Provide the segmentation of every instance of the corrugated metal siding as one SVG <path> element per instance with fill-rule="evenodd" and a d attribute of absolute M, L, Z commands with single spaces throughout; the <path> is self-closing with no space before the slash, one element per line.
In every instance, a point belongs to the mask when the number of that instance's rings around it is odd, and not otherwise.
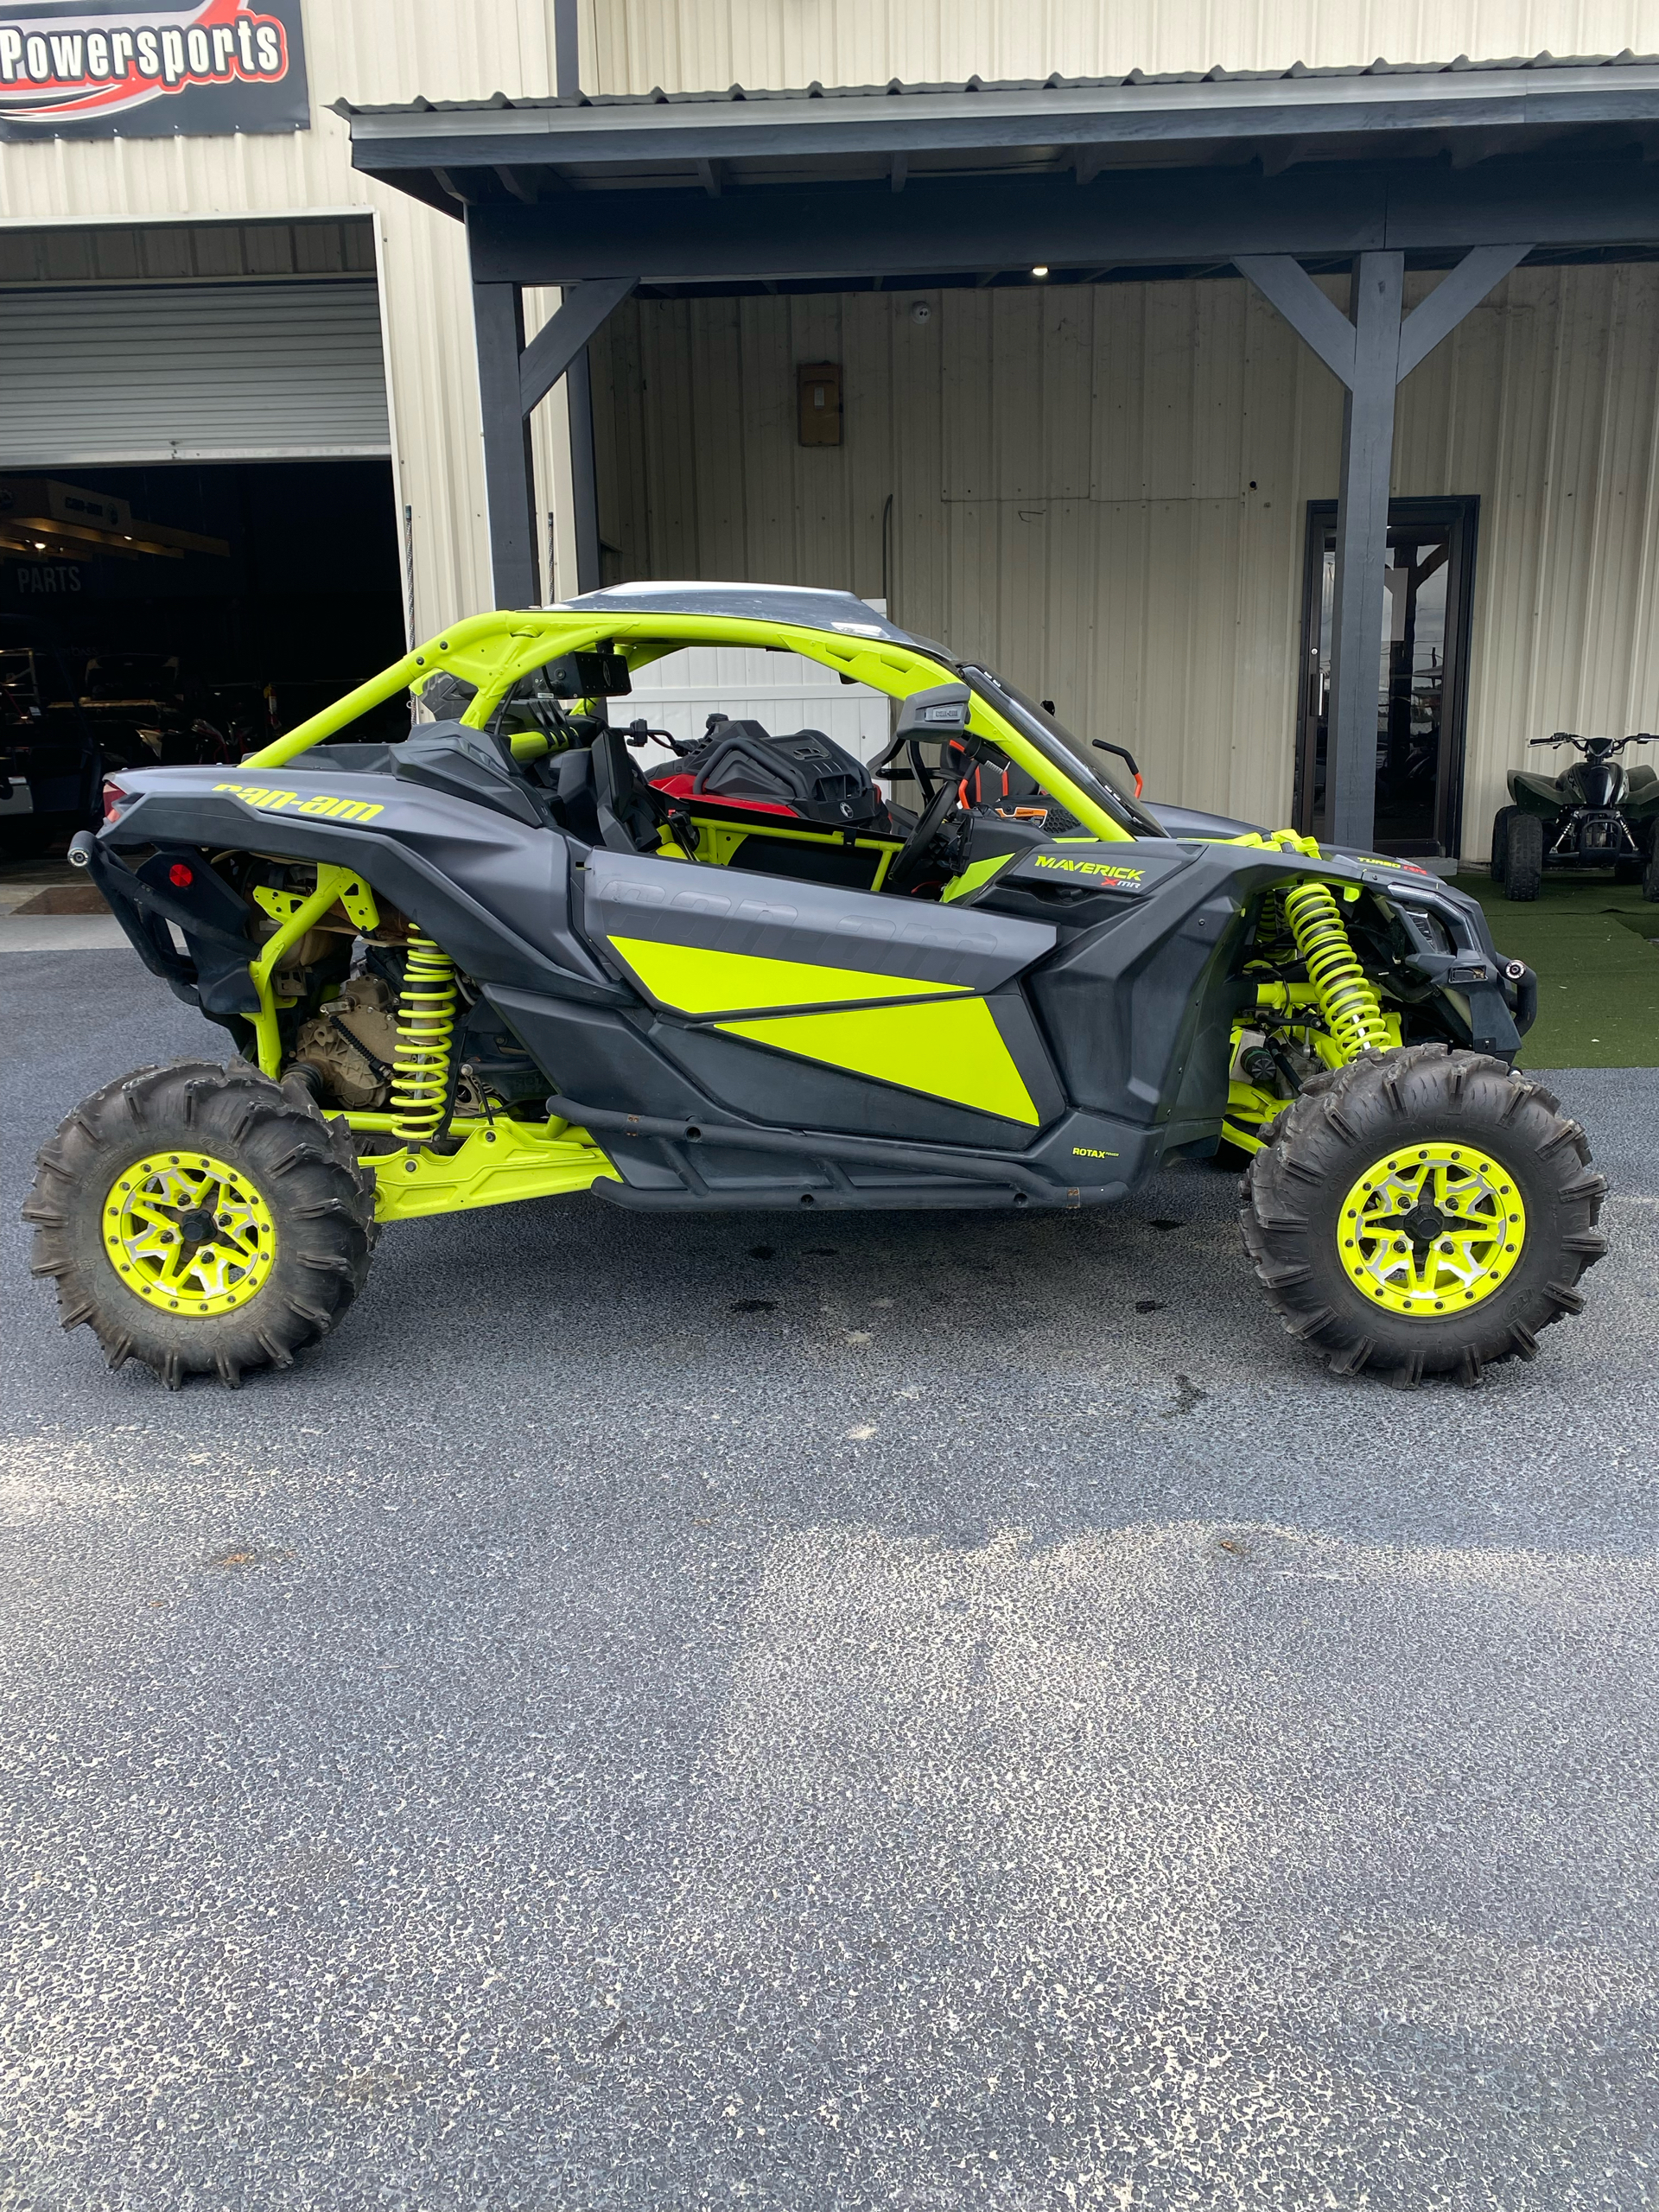
<path fill-rule="evenodd" d="M 0 290 L 0 465 L 15 466 L 386 453 L 390 440 L 376 283 L 334 278 L 257 283 L 35 288 Z"/>
<path fill-rule="evenodd" d="M 1081 731 L 1128 743 L 1162 797 L 1276 823 L 1289 810 L 1306 503 L 1336 496 L 1341 389 L 1249 286 L 1217 282 L 628 304 L 603 342 L 612 401 L 599 414 L 604 531 L 624 549 L 626 575 L 741 575 L 882 592 L 882 510 L 893 496 L 891 608 L 906 626 L 985 653 Z M 1475 856 L 1524 739 L 1561 727 L 1615 730 L 1659 724 L 1659 270 L 1632 266 L 1518 272 L 1408 380 L 1400 400 L 1395 491 L 1401 497 L 1476 493 L 1482 502 L 1471 664 L 1465 847 Z M 842 360 L 847 441 L 840 449 L 802 448 L 794 435 L 794 363 Z M 1410 280 L 1414 303 L 1433 280 Z"/>
<path fill-rule="evenodd" d="M 1659 14 L 1651 0 L 1278 0 L 1249 8 L 1223 0 L 1048 0 L 1041 7 L 1001 0 L 608 0 L 594 11 L 600 86 L 604 90 L 717 89 L 731 85 L 881 84 L 894 76 L 911 81 L 1074 74 L 1286 67 L 1298 58 L 1310 66 L 1364 65 L 1380 54 L 1399 62 L 1519 54 L 1651 52 L 1659 42 Z"/>
<path fill-rule="evenodd" d="M 1262 305 L 1231 285 L 1112 289 L 1048 364 L 1044 331 L 1027 331 L 1016 309 L 958 296 L 918 327 L 886 301 L 762 302 L 699 312 L 697 388 L 622 403 L 605 528 L 638 549 L 672 542 L 694 492 L 711 563 L 763 576 L 810 575 L 879 595 L 880 505 L 893 493 L 901 616 L 985 621 L 1012 669 L 1045 664 L 1069 700 L 1087 695 L 1161 748 L 1160 771 L 1261 814 L 1284 811 L 1302 501 L 1333 493 L 1337 388 Z M 416 626 L 423 634 L 489 599 L 476 382 L 461 226 L 353 173 L 346 125 L 326 104 L 552 90 L 551 0 L 334 0 L 306 14 L 314 129 L 286 137 L 49 141 L 0 146 L 0 224 L 213 222 L 370 209 L 377 222 L 399 497 L 410 505 Z M 1632 277 L 1593 374 L 1575 318 L 1610 279 L 1584 273 L 1528 279 L 1417 373 L 1402 406 L 1402 451 L 1421 472 L 1420 438 L 1440 455 L 1421 489 L 1474 489 L 1477 447 L 1496 485 L 1484 508 L 1475 712 L 1476 814 L 1489 806 L 1499 731 L 1552 726 L 1608 695 L 1612 722 L 1655 716 L 1656 477 L 1649 277 Z M 1214 1 L 813 0 L 582 0 L 584 82 L 598 91 L 845 82 L 1289 64 L 1659 48 L 1659 0 L 1281 0 L 1252 10 Z M 1020 488 L 944 499 L 940 342 L 1006 315 L 1002 371 L 1024 393 L 1035 360 L 1043 378 L 1040 500 Z M 771 372 L 776 359 L 842 359 L 852 398 L 844 452 L 785 459 L 793 384 Z M 1585 409 L 1596 421 L 1592 450 L 1631 472 L 1592 505 L 1590 573 L 1572 586 L 1559 569 L 1567 512 L 1580 513 Z M 542 512 L 557 509 L 564 588 L 570 586 L 568 481 L 556 394 L 534 423 Z M 686 378 L 686 341 L 626 318 L 613 351 L 630 377 Z M 705 379 L 736 362 L 759 410 L 749 441 L 687 442 L 724 420 Z M 1036 431 L 991 409 L 1005 463 Z M 1027 645 L 1031 624 L 1078 641 L 1064 662 Z M 1501 543 L 1525 550 L 1494 561 L 1490 547 L 1498 499 L 1520 517 Z M 1414 397 L 1454 372 L 1454 423 Z M 965 452 L 953 489 L 972 491 L 982 457 Z M 1096 407 L 1085 429 L 1074 422 L 1084 372 Z M 1491 363 L 1503 367 L 1501 404 L 1481 384 Z M 1177 391 L 1198 392 L 1189 430 Z M 961 379 L 952 405 L 979 404 Z M 527 302 L 532 327 L 552 301 Z M 1208 359 L 1182 353 L 1195 332 Z"/>
<path fill-rule="evenodd" d="M 691 648 L 665 655 L 642 672 L 616 719 L 643 717 L 652 728 L 666 729 L 683 742 L 702 737 L 709 714 L 718 711 L 735 721 L 752 717 L 779 735 L 808 728 L 823 733 L 861 760 L 874 760 L 887 744 L 891 717 L 887 696 L 861 684 L 844 684 L 818 664 L 795 654 L 730 648 Z M 654 741 L 639 750 L 639 765 L 647 769 L 667 763 L 671 750 Z"/>
<path fill-rule="evenodd" d="M 340 95 L 362 101 L 407 99 L 430 86 L 455 97 L 487 97 L 499 87 L 545 94 L 552 86 L 552 9 L 548 0 L 482 0 L 463 10 L 445 0 L 335 0 L 305 11 L 313 128 L 287 135 L 163 139 L 58 140 L 0 145 L 0 223 L 171 223 L 367 209 L 376 216 L 391 382 L 390 398 L 399 497 L 410 506 L 416 626 L 423 635 L 489 601 L 480 433 L 462 226 L 352 171 L 346 124 L 327 108 Z M 537 450 L 553 475 L 547 433 L 539 431 Z"/>

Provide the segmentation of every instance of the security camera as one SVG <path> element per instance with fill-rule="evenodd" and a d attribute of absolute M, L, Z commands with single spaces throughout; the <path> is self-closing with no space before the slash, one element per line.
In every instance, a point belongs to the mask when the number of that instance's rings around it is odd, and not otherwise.
<path fill-rule="evenodd" d="M 910 310 L 911 319 L 918 325 L 924 324 L 930 319 L 931 311 L 930 304 L 926 302 L 918 300 L 912 304 Z"/>

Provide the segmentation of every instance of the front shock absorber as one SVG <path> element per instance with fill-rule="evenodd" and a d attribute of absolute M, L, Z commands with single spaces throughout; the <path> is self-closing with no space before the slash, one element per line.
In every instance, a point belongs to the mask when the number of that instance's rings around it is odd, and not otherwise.
<path fill-rule="evenodd" d="M 391 1109 L 397 1117 L 394 1134 L 411 1147 L 429 1141 L 442 1133 L 448 1115 L 456 992 L 453 962 L 430 938 L 413 931 L 409 939 L 404 977 L 397 1007 L 397 1042 L 391 1090 Z"/>
<path fill-rule="evenodd" d="M 1367 1049 L 1385 1050 L 1389 1039 L 1376 994 L 1355 957 L 1331 889 L 1322 881 L 1308 880 L 1283 893 L 1284 911 L 1330 1032 L 1350 1060 Z"/>

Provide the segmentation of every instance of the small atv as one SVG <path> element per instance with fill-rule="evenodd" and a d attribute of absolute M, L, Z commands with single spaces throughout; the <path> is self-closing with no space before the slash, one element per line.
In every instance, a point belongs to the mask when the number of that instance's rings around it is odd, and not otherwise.
<path fill-rule="evenodd" d="M 1499 810 L 1493 822 L 1491 873 L 1512 901 L 1535 900 L 1547 868 L 1611 867 L 1618 880 L 1642 881 L 1644 898 L 1659 902 L 1659 774 L 1645 764 L 1626 767 L 1618 757 L 1627 746 L 1659 744 L 1659 736 L 1640 732 L 1618 739 L 1591 738 L 1560 732 L 1531 745 L 1573 747 L 1581 757 L 1558 777 L 1513 769 L 1507 779 L 1511 804 Z"/>
<path fill-rule="evenodd" d="M 1281 833 L 1173 836 L 1013 683 L 900 630 L 848 594 L 773 587 L 639 584 L 461 622 L 240 766 L 146 768 L 106 785 L 105 826 L 73 845 L 148 969 L 228 1035 L 233 1052 L 123 1075 L 71 1110 L 41 1152 L 27 1214 L 65 1326 L 90 1323 L 113 1366 L 137 1358 L 168 1382 L 286 1365 L 332 1328 L 363 1287 L 379 1231 L 416 1217 L 573 1192 L 665 1216 L 736 1208 L 1077 1211 L 1119 1200 L 1172 1160 L 1243 1152 L 1243 1242 L 1283 1325 L 1333 1370 L 1478 1378 L 1484 1363 L 1534 1354 L 1540 1329 L 1581 1306 L 1578 1278 L 1606 1249 L 1596 1222 L 1605 1189 L 1579 1127 L 1511 1065 L 1537 1001 L 1532 972 L 1495 951 L 1478 904 L 1409 865 Z M 868 767 L 821 734 L 720 719 L 650 779 L 633 756 L 652 732 L 608 719 L 640 668 L 685 645 L 773 648 L 805 656 L 898 702 L 891 746 Z M 327 741 L 409 689 L 426 715 L 396 744 Z"/>

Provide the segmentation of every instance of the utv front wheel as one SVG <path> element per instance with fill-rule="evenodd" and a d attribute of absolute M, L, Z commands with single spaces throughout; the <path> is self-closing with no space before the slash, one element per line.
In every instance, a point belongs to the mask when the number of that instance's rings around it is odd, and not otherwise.
<path fill-rule="evenodd" d="M 136 1357 L 175 1389 L 189 1374 L 212 1372 L 233 1388 L 248 1370 L 290 1365 L 296 1352 L 326 1334 L 365 1284 L 373 1237 L 372 1177 L 360 1167 L 344 1122 L 327 1123 L 313 1106 L 247 1067 L 188 1062 L 136 1073 L 93 1095 L 69 1115 L 41 1152 L 24 1217 L 37 1224 L 31 1272 L 56 1281 L 62 1326 L 91 1324 L 113 1369 Z"/>
<path fill-rule="evenodd" d="M 1243 1180 L 1242 1224 L 1247 1250 L 1287 1328 L 1338 1373 L 1371 1367 L 1412 1383 L 1426 1373 L 1453 1373 L 1473 1383 L 1486 1363 L 1535 1355 L 1540 1329 L 1583 1306 L 1578 1279 L 1608 1248 L 1596 1224 L 1606 1183 L 1592 1167 L 1582 1131 L 1548 1091 L 1490 1057 L 1428 1046 L 1372 1054 L 1309 1084 L 1252 1160 Z"/>

